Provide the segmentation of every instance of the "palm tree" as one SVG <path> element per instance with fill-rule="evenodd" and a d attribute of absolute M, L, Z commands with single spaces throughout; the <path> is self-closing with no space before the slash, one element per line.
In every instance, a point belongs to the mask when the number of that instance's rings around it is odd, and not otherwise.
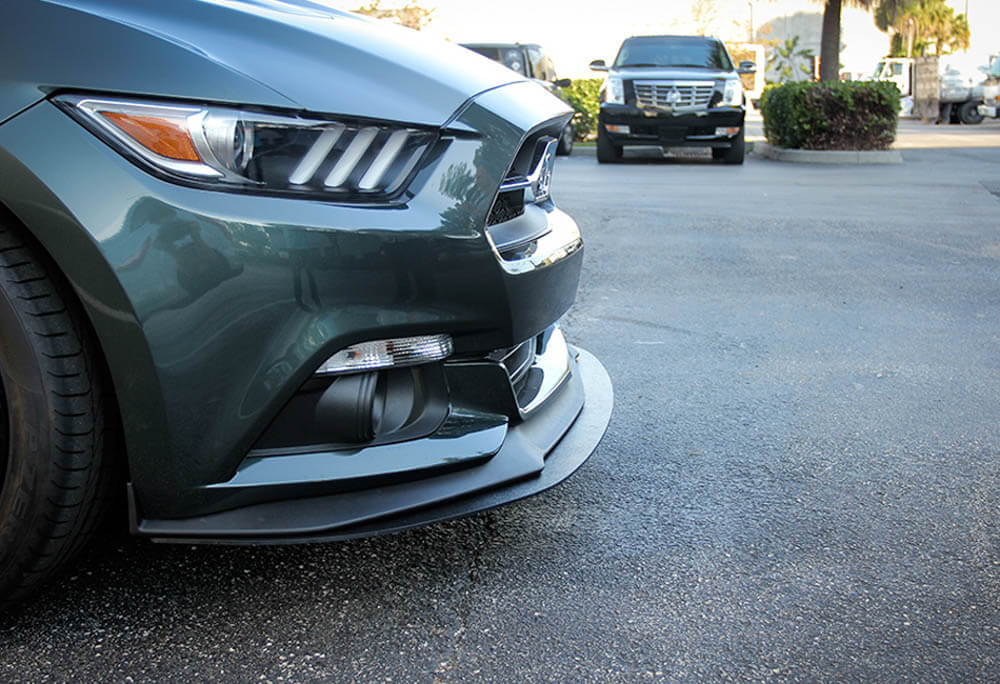
<path fill-rule="evenodd" d="M 893 6 L 882 5 L 875 11 L 875 23 L 881 30 L 893 32 L 892 46 L 893 56 L 905 56 L 924 55 L 930 53 L 933 47 L 933 54 L 941 55 L 955 50 L 968 48 L 970 36 L 968 21 L 964 14 L 958 14 L 942 0 L 906 0 Z M 903 52 L 904 40 L 906 48 Z"/>
<path fill-rule="evenodd" d="M 898 7 L 906 4 L 907 0 L 824 0 L 825 4 L 822 27 L 820 77 L 821 81 L 835 81 L 839 79 L 840 59 L 841 10 L 844 3 L 850 4 L 868 9 L 875 7 Z"/>

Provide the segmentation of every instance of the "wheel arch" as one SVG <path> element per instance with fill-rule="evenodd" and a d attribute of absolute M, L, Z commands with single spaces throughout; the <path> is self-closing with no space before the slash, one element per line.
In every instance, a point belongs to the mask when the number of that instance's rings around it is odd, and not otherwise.
<path fill-rule="evenodd" d="M 149 444 L 165 443 L 166 427 L 155 366 L 134 309 L 113 269 L 104 256 L 98 243 L 89 231 L 77 221 L 72 212 L 32 173 L 0 146 L 0 218 L 14 222 L 24 230 L 56 270 L 55 276 L 65 281 L 83 312 L 86 325 L 101 356 L 100 360 L 112 393 L 114 416 L 121 431 L 120 449 L 126 477 L 131 478 Z"/>

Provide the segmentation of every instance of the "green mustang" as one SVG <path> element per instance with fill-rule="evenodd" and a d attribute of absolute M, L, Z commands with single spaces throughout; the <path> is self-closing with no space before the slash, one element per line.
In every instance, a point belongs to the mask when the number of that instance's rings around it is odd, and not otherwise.
<path fill-rule="evenodd" d="M 0 604 L 23 596 L 84 546 L 110 502 L 125 500 L 132 532 L 161 541 L 256 543 L 332 540 L 389 532 L 478 511 L 542 491 L 568 477 L 594 451 L 609 421 L 613 395 L 607 374 L 596 358 L 566 342 L 556 323 L 574 301 L 583 256 L 580 232 L 549 196 L 557 139 L 572 112 L 541 88 L 458 47 L 301 0 L 5 0 L 0 15 Z"/>

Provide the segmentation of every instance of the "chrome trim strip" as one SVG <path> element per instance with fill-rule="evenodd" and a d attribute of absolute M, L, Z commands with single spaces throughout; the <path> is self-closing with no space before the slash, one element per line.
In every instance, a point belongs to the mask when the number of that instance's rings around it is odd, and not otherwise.
<path fill-rule="evenodd" d="M 542 380 L 535 395 L 523 405 L 518 402 L 522 417 L 525 417 L 541 406 L 557 391 L 570 375 L 570 361 L 569 348 L 559 327 L 555 325 L 549 335 L 543 340 L 541 352 L 537 354 L 529 372 L 537 370 L 542 373 Z"/>
<path fill-rule="evenodd" d="M 715 88 L 715 79 L 710 80 L 681 81 L 667 80 L 634 80 L 634 86 L 647 86 L 670 87 L 708 87 Z"/>
<path fill-rule="evenodd" d="M 515 176 L 504 181 L 500 186 L 499 193 L 509 192 L 529 188 L 531 185 L 531 181 L 527 178 L 523 176 Z"/>
<path fill-rule="evenodd" d="M 536 354 L 533 347 L 536 343 L 536 339 L 532 339 L 515 348 L 519 353 L 523 349 L 524 357 L 515 369 L 511 369 L 506 365 L 506 358 L 504 364 L 508 369 L 509 377 L 512 385 L 515 385 L 522 379 L 534 362 Z"/>
<path fill-rule="evenodd" d="M 549 231 L 537 239 L 531 253 L 519 259 L 508 260 L 499 255 L 502 268 L 509 274 L 517 275 L 554 264 L 580 250 L 583 244 L 579 228 L 573 219 L 559 209 L 553 208 L 547 212 Z M 490 237 L 491 244 L 496 248 Z"/>
<path fill-rule="evenodd" d="M 531 188 L 537 202 L 548 198 L 548 191 L 551 180 L 552 170 L 558 144 L 558 139 L 553 138 L 546 145 L 535 167 L 528 176 L 516 176 L 505 179 L 501 184 L 498 192 L 500 193 L 523 189 Z"/>

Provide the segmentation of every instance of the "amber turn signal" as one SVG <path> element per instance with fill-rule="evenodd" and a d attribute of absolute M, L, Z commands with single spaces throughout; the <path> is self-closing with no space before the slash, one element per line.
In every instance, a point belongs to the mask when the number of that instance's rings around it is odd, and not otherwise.
<path fill-rule="evenodd" d="M 201 161 L 192 141 L 185 118 L 175 118 L 141 115 L 112 111 L 104 111 L 100 114 L 134 140 L 151 151 L 165 158 L 187 161 Z"/>

